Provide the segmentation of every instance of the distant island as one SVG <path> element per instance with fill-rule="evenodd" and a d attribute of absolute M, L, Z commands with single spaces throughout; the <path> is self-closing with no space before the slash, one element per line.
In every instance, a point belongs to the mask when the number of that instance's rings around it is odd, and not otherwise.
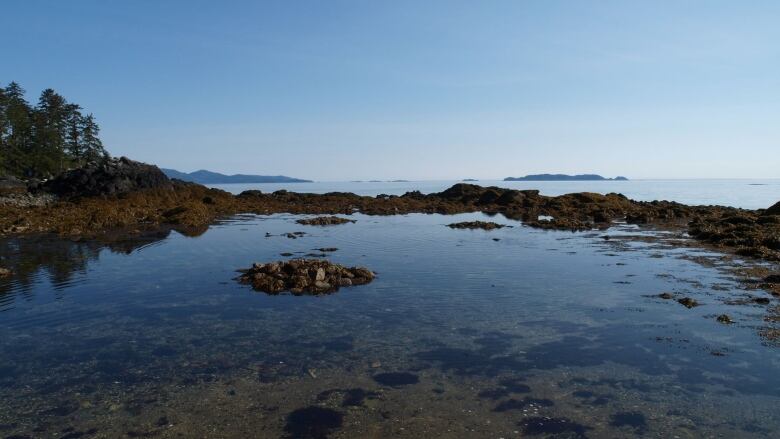
<path fill-rule="evenodd" d="M 619 176 L 614 178 L 606 178 L 602 176 L 594 174 L 566 175 L 568 174 L 532 174 L 521 177 L 508 177 L 503 180 L 506 181 L 629 181 L 626 177 Z"/>
<path fill-rule="evenodd" d="M 161 168 L 164 174 L 170 178 L 175 179 L 203 184 L 258 183 L 302 183 L 311 182 L 311 180 L 300 179 L 284 176 L 272 176 L 250 175 L 241 174 L 229 175 L 203 170 L 187 173 L 181 172 L 176 170 Z"/>
<path fill-rule="evenodd" d="M 460 181 L 467 182 L 476 182 L 480 180 L 477 179 L 467 178 Z"/>

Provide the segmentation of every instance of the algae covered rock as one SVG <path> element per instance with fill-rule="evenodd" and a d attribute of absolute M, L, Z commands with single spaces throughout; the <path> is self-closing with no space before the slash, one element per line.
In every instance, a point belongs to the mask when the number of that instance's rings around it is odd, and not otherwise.
<path fill-rule="evenodd" d="M 449 224 L 448 227 L 455 229 L 475 229 L 490 230 L 499 229 L 505 227 L 512 227 L 492 222 L 476 221 L 470 221 L 466 222 L 462 222 Z"/>
<path fill-rule="evenodd" d="M 300 219 L 296 221 L 298 224 L 307 225 L 314 225 L 321 226 L 336 225 L 357 222 L 353 220 L 335 216 L 319 216 L 319 217 Z"/>
<path fill-rule="evenodd" d="M 370 283 L 376 277 L 373 272 L 363 267 L 347 267 L 324 260 L 316 259 L 295 259 L 287 261 L 279 261 L 267 263 L 255 263 L 250 269 L 238 270 L 243 273 L 238 279 L 240 283 L 252 285 L 253 289 L 270 294 L 277 294 L 288 291 L 295 295 L 319 295 L 332 293 L 343 287 L 348 287 Z"/>

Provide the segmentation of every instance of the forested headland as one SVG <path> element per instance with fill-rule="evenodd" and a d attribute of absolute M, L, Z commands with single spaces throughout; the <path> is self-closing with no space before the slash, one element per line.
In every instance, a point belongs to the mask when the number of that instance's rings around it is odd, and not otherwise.
<path fill-rule="evenodd" d="M 70 168 L 77 167 L 92 161 L 99 161 L 109 157 L 99 137 L 100 130 L 93 115 L 87 112 L 79 105 L 68 101 L 54 90 L 49 88 L 42 91 L 36 105 L 32 106 L 25 98 L 25 91 L 17 82 L 11 82 L 7 87 L 0 87 L 0 176 L 13 176 L 23 178 L 47 178 Z"/>

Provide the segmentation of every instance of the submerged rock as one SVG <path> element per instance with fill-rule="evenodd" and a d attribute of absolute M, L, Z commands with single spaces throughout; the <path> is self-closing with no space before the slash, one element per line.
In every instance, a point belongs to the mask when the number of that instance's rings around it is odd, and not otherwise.
<path fill-rule="evenodd" d="M 4 268 L 0 267 L 0 278 L 10 277 L 12 275 L 12 271 L 9 269 Z"/>
<path fill-rule="evenodd" d="M 679 299 L 677 301 L 684 306 L 689 309 L 700 305 L 697 301 L 689 297 L 686 297 Z"/>
<path fill-rule="evenodd" d="M 255 290 L 265 292 L 269 294 L 277 294 L 288 291 L 295 295 L 318 295 L 332 293 L 340 288 L 370 283 L 375 277 L 374 273 L 364 267 L 347 267 L 324 260 L 312 259 L 295 259 L 287 261 L 280 261 L 263 264 L 255 263 L 250 269 L 240 270 L 244 273 L 237 279 L 242 283 L 251 285 Z"/>
<path fill-rule="evenodd" d="M 492 222 L 476 221 L 472 221 L 470 222 L 462 222 L 449 224 L 448 227 L 455 229 L 477 229 L 488 230 L 499 229 L 505 227 L 512 227 Z"/>
<path fill-rule="evenodd" d="M 715 319 L 719 322 L 725 324 L 731 324 L 735 322 L 726 314 L 721 314 Z"/>
<path fill-rule="evenodd" d="M 348 219 L 335 216 L 322 216 L 318 217 L 304 219 L 300 219 L 296 221 L 298 224 L 309 225 L 325 226 L 330 225 L 336 225 L 348 223 L 353 223 L 357 221 L 355 220 Z"/>

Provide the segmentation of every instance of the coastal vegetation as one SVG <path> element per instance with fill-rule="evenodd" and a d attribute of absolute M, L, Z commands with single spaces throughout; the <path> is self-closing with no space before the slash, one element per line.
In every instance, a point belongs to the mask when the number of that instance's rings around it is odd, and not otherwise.
<path fill-rule="evenodd" d="M 100 129 L 93 115 L 87 112 L 79 105 L 68 101 L 50 87 L 42 91 L 36 105 L 32 106 L 25 98 L 25 91 L 17 82 L 11 82 L 5 87 L 0 87 L 0 176 L 12 176 L 26 178 L 47 178 L 72 167 L 79 166 L 91 161 L 100 161 L 108 156 L 99 137 Z"/>

